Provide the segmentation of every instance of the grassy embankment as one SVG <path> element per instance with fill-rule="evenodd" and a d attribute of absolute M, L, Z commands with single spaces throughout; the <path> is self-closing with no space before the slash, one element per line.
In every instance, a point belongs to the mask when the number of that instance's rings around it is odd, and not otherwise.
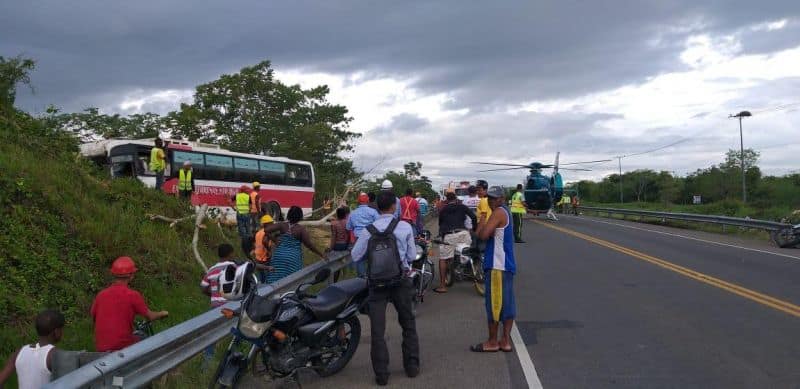
<path fill-rule="evenodd" d="M 183 222 L 173 229 L 164 222 L 148 220 L 146 214 L 180 217 L 193 213 L 186 204 L 145 187 L 135 180 L 109 180 L 106 174 L 78 156 L 75 140 L 46 131 L 0 127 L 0 287 L 0 359 L 4 359 L 18 347 L 36 339 L 32 321 L 38 311 L 45 308 L 57 308 L 67 316 L 65 335 L 60 347 L 73 350 L 94 350 L 91 319 L 88 314 L 93 297 L 111 281 L 108 269 L 114 258 L 127 254 L 135 259 L 140 270 L 131 286 L 142 292 L 151 309 L 170 311 L 170 317 L 155 324 L 157 332 L 208 310 L 208 298 L 200 293 L 198 285 L 203 271 L 194 260 L 190 245 L 193 230 L 192 221 Z M 209 228 L 201 233 L 199 250 L 208 265 L 215 260 L 216 245 L 231 239 L 238 250 L 234 232 L 221 233 L 219 229 Z M 179 373 L 160 381 L 169 387 L 193 387 L 195 383 Z M 200 368 L 197 358 L 188 365 L 189 372 Z M 307 261 L 317 260 L 314 256 L 306 254 Z"/>

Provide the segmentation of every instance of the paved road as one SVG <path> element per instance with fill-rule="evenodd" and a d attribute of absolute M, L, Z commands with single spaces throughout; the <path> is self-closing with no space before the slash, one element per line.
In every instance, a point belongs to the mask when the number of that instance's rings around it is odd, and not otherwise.
<path fill-rule="evenodd" d="M 526 219 L 522 235 L 528 243 L 517 245 L 518 271 L 515 284 L 518 307 L 518 327 L 544 388 L 638 388 L 642 387 L 753 388 L 800 388 L 800 250 L 780 250 L 758 241 L 746 241 L 712 234 L 598 218 L 565 216 L 557 223 Z M 418 322 L 422 352 L 422 374 L 413 380 L 405 377 L 401 366 L 399 326 L 393 325 L 386 331 L 392 355 L 390 387 L 514 388 L 527 386 L 517 353 L 471 354 L 466 347 L 486 336 L 482 301 L 468 284 L 460 284 L 445 296 L 431 293 L 421 307 Z M 342 373 L 324 380 L 305 373 L 300 380 L 305 388 L 373 387 L 369 356 L 369 319 L 363 316 L 364 336 L 354 359 Z"/>

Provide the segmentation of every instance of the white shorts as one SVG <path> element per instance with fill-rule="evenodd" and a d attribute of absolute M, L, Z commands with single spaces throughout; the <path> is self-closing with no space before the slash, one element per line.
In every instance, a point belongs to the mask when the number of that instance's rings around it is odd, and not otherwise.
<path fill-rule="evenodd" d="M 464 245 L 468 246 L 472 244 L 472 239 L 469 231 L 460 231 L 460 232 L 448 234 L 444 236 L 443 241 L 449 245 L 439 245 L 439 259 L 447 259 L 455 257 L 455 252 L 456 246 Z"/>

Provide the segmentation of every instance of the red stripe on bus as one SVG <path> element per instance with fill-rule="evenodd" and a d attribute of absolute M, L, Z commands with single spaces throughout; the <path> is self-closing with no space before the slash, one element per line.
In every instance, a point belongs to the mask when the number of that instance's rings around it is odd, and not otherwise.
<path fill-rule="evenodd" d="M 289 190 L 260 189 L 261 203 L 277 202 L 283 208 L 287 208 L 294 205 L 304 208 L 312 208 L 314 192 Z M 238 193 L 238 188 L 234 187 L 208 186 L 198 186 L 195 189 L 192 199 L 192 205 L 208 204 L 210 206 L 231 206 L 233 201 L 230 199 Z M 162 187 L 164 192 L 173 194 L 177 192 L 178 179 L 174 178 L 166 181 Z"/>

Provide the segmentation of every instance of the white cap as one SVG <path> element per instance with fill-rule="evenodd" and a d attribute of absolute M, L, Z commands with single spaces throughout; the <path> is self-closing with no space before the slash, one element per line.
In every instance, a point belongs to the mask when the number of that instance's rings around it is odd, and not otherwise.
<path fill-rule="evenodd" d="M 384 180 L 381 185 L 381 189 L 392 189 L 393 187 L 393 185 L 391 181 L 387 179 L 388 180 Z"/>

